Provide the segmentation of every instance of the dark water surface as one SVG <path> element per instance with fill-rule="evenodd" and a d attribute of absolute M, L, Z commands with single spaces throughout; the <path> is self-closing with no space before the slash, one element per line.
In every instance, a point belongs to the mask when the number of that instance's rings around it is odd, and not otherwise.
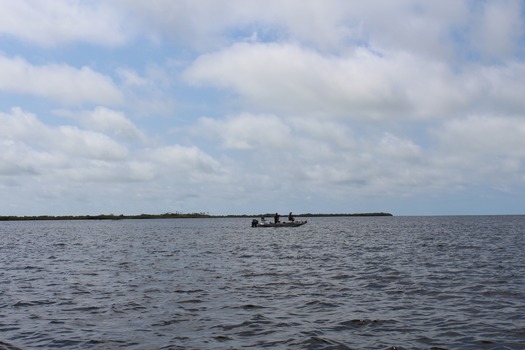
<path fill-rule="evenodd" d="M 473 216 L 469 217 L 378 217 L 310 218 L 307 225 L 295 228 L 250 228 L 250 219 L 190 219 L 91 221 L 0 222 L 0 349 L 66 348 L 71 349 L 220 349 L 262 348 L 283 349 L 525 349 L 525 216 Z"/>

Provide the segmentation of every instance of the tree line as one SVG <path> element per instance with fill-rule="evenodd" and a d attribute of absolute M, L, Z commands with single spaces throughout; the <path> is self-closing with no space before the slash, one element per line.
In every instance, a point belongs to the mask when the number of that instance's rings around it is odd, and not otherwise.
<path fill-rule="evenodd" d="M 62 216 L 52 216 L 48 215 L 34 216 L 0 216 L 0 221 L 14 221 L 47 220 L 112 220 L 135 219 L 162 219 L 185 218 L 240 218 L 263 217 L 261 216 L 271 217 L 275 214 L 271 213 L 251 215 L 246 214 L 236 215 L 212 215 L 203 212 L 199 213 L 178 213 L 150 214 L 128 215 L 101 214 L 97 215 Z M 364 216 L 393 216 L 391 213 L 378 212 L 376 213 L 367 213 L 329 214 L 315 213 L 296 214 L 297 217 L 323 217 Z"/>

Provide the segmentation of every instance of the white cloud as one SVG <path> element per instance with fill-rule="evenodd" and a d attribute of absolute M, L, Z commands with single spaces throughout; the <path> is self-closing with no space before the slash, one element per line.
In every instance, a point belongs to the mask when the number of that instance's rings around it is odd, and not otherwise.
<path fill-rule="evenodd" d="M 522 3 L 518 0 L 497 0 L 491 1 L 483 2 L 475 16 L 471 28 L 472 46 L 480 52 L 481 54 L 490 58 L 505 58 L 515 53 L 518 48 L 520 39 L 523 35 L 524 27 L 522 17 Z"/>
<path fill-rule="evenodd" d="M 119 89 L 115 86 L 110 78 L 94 71 L 88 67 L 75 68 L 66 64 L 52 64 L 36 66 L 19 57 L 15 58 L 9 58 L 0 54 L 0 90 L 17 93 L 35 95 L 40 97 L 49 98 L 65 104 L 99 103 L 104 104 L 117 104 L 122 102 L 123 97 Z"/>
<path fill-rule="evenodd" d="M 524 132 L 521 118 L 485 118 L 475 117 L 445 121 L 442 127 L 433 126 L 436 143 L 430 143 L 424 147 L 409 137 L 398 135 L 392 131 L 378 132 L 377 127 L 360 134 L 344 121 L 331 121 L 327 123 L 312 119 L 282 118 L 275 115 L 252 115 L 244 113 L 218 121 L 207 118 L 202 118 L 196 130 L 209 141 L 208 135 L 222 146 L 235 151 L 229 154 L 235 164 L 231 168 L 229 182 L 246 191 L 254 190 L 269 198 L 292 188 L 298 190 L 302 197 L 325 198 L 326 192 L 330 192 L 330 197 L 338 201 L 347 198 L 400 198 L 424 196 L 443 196 L 444 194 L 467 190 L 471 186 L 493 186 L 497 191 L 523 183 Z M 267 126 L 274 126 L 277 134 L 284 130 L 284 136 L 279 143 L 271 139 L 273 129 Z M 425 135 L 417 135 L 424 140 Z"/>
<path fill-rule="evenodd" d="M 160 43 L 173 40 L 202 52 L 228 45 L 243 38 L 253 38 L 255 33 L 257 38 L 262 41 L 297 42 L 327 52 L 343 52 L 351 48 L 352 44 L 363 45 L 384 50 L 398 50 L 421 54 L 427 57 L 449 58 L 462 51 L 466 43 L 459 43 L 455 41 L 459 35 L 470 41 L 470 45 L 485 55 L 506 57 L 517 49 L 523 32 L 523 24 L 520 17 L 521 5 L 518 0 L 501 0 L 486 2 L 474 2 L 466 0 L 445 0 L 437 2 L 424 2 L 417 0 L 380 0 L 372 2 L 350 2 L 343 0 L 326 0 L 321 2 L 313 0 L 265 1 L 231 0 L 227 2 L 178 0 L 154 0 L 146 2 L 136 0 L 94 1 L 87 3 L 63 0 L 48 2 L 25 0 L 15 1 L 1 0 L 0 33 L 46 46 L 75 42 L 86 42 L 103 45 L 122 45 L 138 35 L 144 35 Z"/>
<path fill-rule="evenodd" d="M 53 128 L 46 125 L 39 120 L 35 115 L 25 112 L 18 108 L 14 108 L 11 114 L 6 114 L 0 113 L 0 123 L 2 127 L 0 130 L 0 136 L 6 140 L 16 140 L 35 150 L 40 150 L 65 157 L 79 157 L 91 159 L 106 160 L 117 160 L 125 158 L 128 152 L 126 147 L 113 140 L 104 134 L 90 131 L 81 130 L 72 126 L 61 126 Z"/>
<path fill-rule="evenodd" d="M 241 115 L 229 118 L 225 120 L 217 120 L 209 118 L 201 118 L 194 131 L 196 133 L 204 133 L 210 137 L 217 136 L 220 140 L 222 147 L 227 149 L 248 150 L 260 147 L 270 147 L 273 149 L 284 149 L 290 144 L 290 128 L 276 117 L 271 115 L 259 115 L 241 114 Z"/>
<path fill-rule="evenodd" d="M 522 114 L 525 107 L 525 63 L 521 61 L 509 61 L 503 65 L 487 66 L 473 65 L 466 69 L 466 72 L 462 83 L 464 87 L 464 94 L 471 98 L 470 108 L 466 112 L 491 113 L 505 113 L 511 115 Z"/>
<path fill-rule="evenodd" d="M 348 150 L 355 150 L 357 145 L 357 137 L 355 132 L 345 124 L 333 121 L 322 119 L 311 119 L 297 118 L 290 121 L 295 129 L 297 130 L 297 134 L 306 135 L 314 140 L 322 143 L 328 140 L 337 148 L 345 151 Z"/>
<path fill-rule="evenodd" d="M 117 68 L 117 73 L 120 78 L 125 86 L 130 86 L 143 87 L 149 85 L 148 80 L 140 76 L 134 71 L 130 69 L 124 68 L 119 68 L 118 70 Z"/>
<path fill-rule="evenodd" d="M 224 50 L 199 57 L 185 73 L 186 80 L 194 84 L 207 84 L 219 87 L 232 89 L 258 107 L 267 106 L 270 110 L 291 112 L 297 114 L 349 116 L 376 115 L 383 111 L 389 110 L 406 111 L 407 105 L 401 90 L 397 90 L 389 76 L 388 62 L 364 50 L 360 51 L 354 56 L 346 58 L 327 56 L 323 56 L 316 52 L 293 45 L 269 44 L 238 44 Z"/>
<path fill-rule="evenodd" d="M 421 148 L 411 140 L 401 138 L 389 133 L 385 133 L 381 135 L 371 135 L 358 137 L 353 140 L 354 145 L 350 148 L 341 148 L 329 139 L 322 141 L 311 141 L 312 150 L 326 144 L 331 151 L 330 156 L 318 154 L 320 158 L 312 158 L 306 150 L 306 155 L 299 155 L 295 165 L 300 171 L 297 175 L 307 181 L 303 187 L 324 189 L 329 188 L 338 196 L 361 195 L 366 194 L 371 196 L 386 195 L 404 195 L 408 193 L 429 191 L 428 180 L 433 177 L 427 177 L 431 172 L 425 159 L 425 155 Z M 315 186 L 307 185 L 311 181 Z"/>
<path fill-rule="evenodd" d="M 389 133 L 384 133 L 380 141 L 378 142 L 377 147 L 378 153 L 384 156 L 389 157 L 395 160 L 400 160 L 405 159 L 409 160 L 414 159 L 419 159 L 423 155 L 420 147 L 410 140 L 400 138 L 393 135 Z"/>
<path fill-rule="evenodd" d="M 20 144 L 12 140 L 0 139 L 0 146 L 2 150 L 0 157 L 0 175 L 13 175 L 17 176 L 35 173 L 35 166 L 34 159 L 39 156 L 33 151 L 29 149 L 22 144 Z"/>
<path fill-rule="evenodd" d="M 122 112 L 99 106 L 93 110 L 74 112 L 76 111 L 60 110 L 55 111 L 56 114 L 69 117 L 76 120 L 85 128 L 89 130 L 98 131 L 103 133 L 112 135 L 116 137 L 123 138 L 129 141 L 145 141 L 146 137 L 144 133 L 126 117 L 124 113 Z"/>
<path fill-rule="evenodd" d="M 161 116 L 171 116 L 175 109 L 177 99 L 172 95 L 172 88 L 176 79 L 176 75 L 173 71 L 173 62 L 169 60 L 162 64 L 148 63 L 142 75 L 133 69 L 121 67 L 116 69 L 116 73 L 119 78 L 127 109 L 132 112 L 135 116 L 139 115 L 144 117 Z"/>
<path fill-rule="evenodd" d="M 87 2 L 64 0 L 45 1 L 23 0 L 12 1 L 8 0 L 0 0 L 0 34 L 8 35 L 44 46 L 50 46 L 65 43 L 82 41 L 92 43 L 106 45 L 121 45 L 127 40 L 123 27 L 122 18 L 109 6 L 102 2 L 95 1 Z"/>
<path fill-rule="evenodd" d="M 170 170 L 166 175 L 175 176 L 175 177 L 180 176 L 184 177 L 188 176 L 198 178 L 203 175 L 213 175 L 220 171 L 220 164 L 214 159 L 196 147 L 186 147 L 178 145 L 172 145 L 144 151 L 144 157 L 162 165 Z"/>
<path fill-rule="evenodd" d="M 284 119 L 274 115 L 252 115 L 244 113 L 218 122 L 208 118 L 201 119 L 197 129 L 200 135 L 214 135 L 222 146 L 243 152 L 235 157 L 243 175 L 238 181 L 239 186 L 256 187 L 258 191 L 269 193 L 277 193 L 289 187 L 301 189 L 303 195 L 323 196 L 322 191 L 330 191 L 331 196 L 342 197 L 357 193 L 375 195 L 390 193 L 408 193 L 430 190 L 430 179 L 434 178 L 426 160 L 424 151 L 411 140 L 399 137 L 391 133 L 376 135 L 365 134 L 357 136 L 355 132 L 344 123 L 332 121 L 325 123 L 316 120 Z"/>
<path fill-rule="evenodd" d="M 154 148 L 140 148 L 133 153 L 129 152 L 125 144 L 119 143 L 103 133 L 85 130 L 69 125 L 53 127 L 47 126 L 34 115 L 15 108 L 10 114 L 0 113 L 0 144 L 3 150 L 0 160 L 0 176 L 6 176 L 14 180 L 21 176 L 32 176 L 36 183 L 45 184 L 51 181 L 58 191 L 69 186 L 86 185 L 90 183 L 114 183 L 120 186 L 130 182 L 150 183 L 148 186 L 157 187 L 153 182 L 169 184 L 170 188 L 177 190 L 187 189 L 190 183 L 225 183 L 224 170 L 220 163 L 196 147 L 184 147 L 179 145 L 165 146 Z M 113 111 L 99 110 L 103 114 L 112 115 Z M 127 120 L 116 117 L 117 124 Z M 42 189 L 35 189 L 37 193 L 42 193 Z M 166 195 L 160 189 L 158 195 Z"/>
<path fill-rule="evenodd" d="M 72 166 L 63 170 L 62 175 L 69 180 L 80 183 L 91 182 L 99 182 L 103 183 L 112 182 L 117 183 L 140 182 L 147 182 L 155 179 L 156 175 L 155 169 L 152 165 L 145 162 L 127 161 L 129 162 L 116 162 L 95 160 L 79 164 L 76 166 Z"/>
<path fill-rule="evenodd" d="M 0 175 L 18 176 L 37 175 L 47 171 L 49 169 L 55 169 L 63 166 L 68 162 L 68 157 L 62 153 L 57 153 L 53 152 L 52 147 L 48 147 L 46 143 L 52 135 L 49 133 L 49 129 L 37 120 L 33 115 L 25 113 L 19 109 L 14 109 L 11 114 L 0 113 L 0 143 L 2 151 L 0 157 Z"/>
<path fill-rule="evenodd" d="M 366 43 L 390 49 L 415 50 L 429 55 L 449 56 L 453 48 L 451 26 L 458 25 L 468 19 L 469 1 L 451 0 L 436 2 L 423 2 L 416 0 L 399 0 L 394 2 L 387 0 L 381 0 L 370 2 L 351 2 L 344 0 L 318 0 L 258 1 L 230 0 L 226 2 L 181 0 L 176 2 L 168 0 L 155 0 L 146 2 L 136 0 L 117 2 L 121 11 L 128 12 L 142 26 L 143 30 L 160 42 L 164 38 L 174 38 L 180 42 L 201 51 L 213 50 L 236 41 L 256 38 L 262 41 L 297 42 L 322 51 L 337 52 L 349 50 L 349 43 L 360 45 Z"/>
<path fill-rule="evenodd" d="M 518 111 L 525 107 L 525 65 L 517 62 L 502 66 L 487 67 L 480 65 L 472 65 L 461 71 L 456 71 L 446 63 L 412 55 L 407 53 L 389 52 L 379 55 L 361 48 L 348 56 L 325 55 L 293 45 L 285 44 L 252 44 L 242 43 L 198 58 L 185 73 L 185 77 L 191 84 L 212 86 L 233 90 L 247 101 L 252 107 L 272 112 L 283 112 L 299 115 L 321 117 L 341 117 L 355 119 L 371 118 L 377 120 L 436 118 L 456 116 L 470 110 L 482 110 L 491 106 Z"/>
<path fill-rule="evenodd" d="M 39 121 L 35 115 L 25 112 L 19 108 L 13 108 L 10 114 L 0 113 L 0 124 L 3 126 L 0 129 L 0 136 L 7 140 L 26 142 L 32 142 L 32 143 L 45 145 L 47 139 L 49 134 L 49 128 Z"/>
<path fill-rule="evenodd" d="M 468 187 L 491 188 L 498 192 L 502 191 L 506 192 L 512 188 L 521 188 L 525 183 L 525 177 L 521 174 L 525 173 L 525 122 L 522 117 L 515 117 L 487 115 L 483 116 L 471 116 L 464 118 L 451 120 L 436 128 L 431 133 L 437 142 L 428 156 L 432 167 L 440 172 L 440 182 L 446 181 L 460 187 L 462 191 L 467 191 Z"/>
<path fill-rule="evenodd" d="M 439 141 L 441 146 L 450 151 L 454 150 L 455 155 L 467 156 L 485 159 L 488 157 L 516 157 L 525 160 L 525 119 L 521 117 L 471 116 L 463 119 L 455 119 L 447 122 L 440 128 L 434 132 Z"/>
<path fill-rule="evenodd" d="M 74 157 L 83 157 L 91 159 L 110 160 L 117 160 L 126 158 L 128 151 L 126 147 L 107 136 L 107 135 L 95 132 L 81 130 L 75 127 L 67 126 L 62 126 L 55 132 L 57 139 L 54 140 L 56 147 Z"/>
<path fill-rule="evenodd" d="M 433 59 L 452 59 L 459 46 L 454 37 L 469 20 L 469 1 L 457 0 L 429 1 L 408 0 L 394 1 L 384 0 L 380 1 L 358 2 L 355 11 L 350 11 L 349 16 L 360 21 L 362 25 L 362 33 L 361 42 L 376 50 L 397 51 Z"/>
<path fill-rule="evenodd" d="M 297 114 L 349 116 L 375 116 L 392 109 L 402 113 L 408 111 L 408 103 L 401 89 L 396 90 L 395 82 L 390 76 L 395 73 L 393 69 L 389 72 L 389 62 L 365 51 L 349 58 L 325 57 L 315 52 L 291 45 L 265 44 L 239 44 L 219 52 L 202 56 L 188 69 L 185 76 L 191 83 L 213 85 L 223 88 L 230 88 L 257 106 L 267 106 L 271 110 L 291 112 Z"/>

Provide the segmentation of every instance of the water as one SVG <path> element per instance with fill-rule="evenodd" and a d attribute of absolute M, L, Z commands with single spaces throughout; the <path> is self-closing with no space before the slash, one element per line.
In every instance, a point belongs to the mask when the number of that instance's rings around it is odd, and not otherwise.
<path fill-rule="evenodd" d="M 71 349 L 229 349 L 256 348 L 289 349 L 525 349 L 525 216 L 482 216 L 478 217 L 381 217 L 309 218 L 309 224 L 295 228 L 250 228 L 250 219 L 189 219 L 94 221 L 0 222 L 0 349 L 66 348 Z"/>

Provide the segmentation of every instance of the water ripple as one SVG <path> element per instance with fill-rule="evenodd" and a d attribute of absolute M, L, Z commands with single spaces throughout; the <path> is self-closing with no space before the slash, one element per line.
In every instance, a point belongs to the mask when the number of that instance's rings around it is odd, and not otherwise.
<path fill-rule="evenodd" d="M 30 222 L 4 222 L 0 228 L 2 239 L 0 243 L 0 349 L 53 348 L 82 349 L 228 349 L 251 348 L 296 349 L 525 349 L 525 322 L 522 314 L 525 304 L 525 216 L 506 217 L 463 217 L 311 218 L 306 226 L 276 230 L 253 229 L 242 219 Z"/>

